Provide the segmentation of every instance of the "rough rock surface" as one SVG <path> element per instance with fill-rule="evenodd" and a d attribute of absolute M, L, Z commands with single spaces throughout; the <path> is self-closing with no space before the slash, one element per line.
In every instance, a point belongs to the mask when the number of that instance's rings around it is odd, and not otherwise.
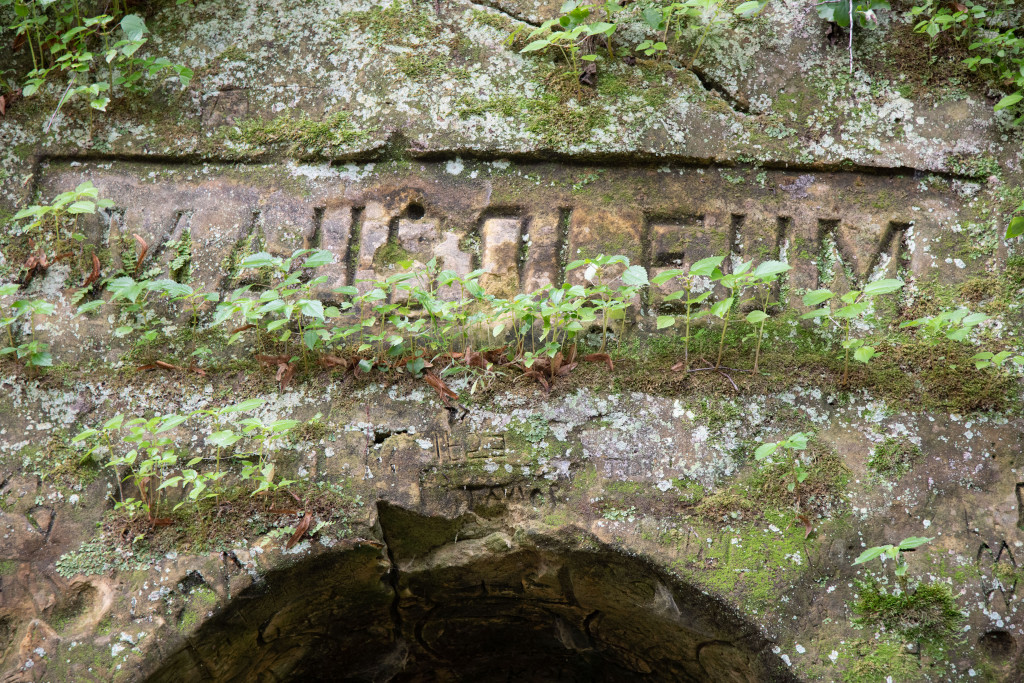
<path fill-rule="evenodd" d="M 1018 587 L 1024 561 L 1024 424 L 1020 376 L 974 373 L 967 353 L 948 345 L 889 346 L 846 387 L 836 380 L 840 339 L 810 323 L 774 331 L 764 376 L 741 378 L 751 360 L 737 351 L 735 377 L 673 373 L 679 346 L 657 355 L 656 314 L 673 311 L 669 286 L 650 286 L 634 300 L 613 369 L 589 363 L 547 390 L 517 373 L 451 378 L 454 406 L 417 379 L 322 371 L 279 384 L 247 347 L 207 328 L 212 305 L 190 318 L 154 302 L 149 322 L 162 336 L 150 346 L 119 330 L 129 314 L 105 292 L 98 310 L 75 316 L 96 253 L 103 277 L 146 272 L 222 296 L 263 276 L 239 266 L 248 254 L 318 248 L 332 253 L 318 297 L 432 261 L 461 275 L 483 268 L 486 290 L 507 297 L 581 279 L 566 266 L 574 258 L 620 253 L 651 275 L 711 255 L 726 255 L 726 271 L 746 260 L 782 260 L 794 266 L 772 295 L 801 312 L 800 293 L 826 285 L 841 293 L 883 277 L 907 282 L 891 312 L 901 320 L 965 305 L 993 316 L 981 329 L 987 343 L 1013 343 L 1024 331 L 1024 253 L 1002 234 L 1024 178 L 1022 133 L 992 111 L 989 94 L 949 84 L 916 89 L 890 77 L 909 19 L 894 11 L 879 30 L 857 35 L 854 72 L 805 3 L 777 0 L 753 23 L 728 16 L 693 65 L 681 57 L 600 64 L 596 88 L 577 88 L 558 61 L 523 55 L 507 35 L 555 15 L 557 2 L 268 2 L 163 4 L 150 18 L 151 50 L 192 66 L 197 78 L 183 91 L 173 80 L 113 104 L 103 117 L 69 105 L 50 121 L 58 89 L 21 102 L 0 119 L 0 282 L 21 282 L 30 238 L 8 216 L 89 179 L 115 206 L 80 218 L 80 249 L 1 302 L 37 297 L 56 306 L 15 331 L 48 343 L 58 365 L 44 373 L 0 363 L 0 676 L 2 681 L 217 680 L 569 681 L 1020 680 L 1024 677 L 1024 619 Z M 124 481 L 89 461 L 71 437 L 110 418 L 214 409 L 261 397 L 260 419 L 298 419 L 304 429 L 269 450 L 280 476 L 296 480 L 303 496 L 215 500 L 149 524 L 112 510 Z M 886 600 L 898 592 L 891 565 L 851 566 L 863 549 L 912 536 L 933 536 L 907 559 L 919 596 L 887 623 L 857 621 L 866 596 Z M 754 448 L 797 431 L 812 432 L 812 473 L 796 512 L 782 472 L 754 461 Z M 211 458 L 211 423 L 191 422 L 170 432 L 181 449 Z M 647 35 L 636 21 L 619 33 L 626 44 Z M 201 338 L 206 376 L 188 366 Z M 923 585 L 950 601 L 925 604 Z M 308 511 L 314 524 L 290 543 Z"/>

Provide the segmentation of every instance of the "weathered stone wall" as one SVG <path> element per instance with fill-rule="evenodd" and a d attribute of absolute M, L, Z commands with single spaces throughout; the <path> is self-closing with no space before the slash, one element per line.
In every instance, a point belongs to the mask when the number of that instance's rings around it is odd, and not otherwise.
<path fill-rule="evenodd" d="M 948 82 L 917 87 L 892 75 L 908 61 L 909 18 L 887 13 L 879 31 L 857 33 L 855 70 L 803 2 L 777 0 L 753 23 L 727 17 L 695 64 L 683 57 L 689 37 L 663 60 L 602 62 L 596 88 L 578 88 L 557 61 L 521 55 L 507 34 L 553 16 L 559 2 L 273 2 L 189 4 L 153 9 L 151 49 L 194 67 L 197 78 L 183 91 L 172 81 L 113 103 L 103 117 L 69 105 L 50 120 L 60 89 L 17 103 L 0 123 L 0 283 L 21 282 L 30 242 L 9 215 L 90 180 L 115 207 L 78 219 L 85 241 L 0 304 L 1 316 L 15 298 L 43 298 L 57 308 L 22 330 L 50 344 L 58 367 L 34 373 L 6 359 L 0 367 L 0 673 L 5 681 L 208 680 L 599 680 L 748 681 L 1021 680 L 1024 618 L 1020 605 L 1024 452 L 1020 378 L 974 372 L 969 357 L 976 349 L 1013 347 L 1024 330 L 1021 243 L 1002 239 L 1021 184 L 1024 143 L 981 91 Z M 650 274 L 711 255 L 791 264 L 776 297 L 799 312 L 802 291 L 826 285 L 841 292 L 885 276 L 908 283 L 891 307 L 897 321 L 965 305 L 990 315 L 978 348 L 898 337 L 846 386 L 837 380 L 838 342 L 806 322 L 772 329 L 763 373 L 753 374 L 741 341 L 734 378 L 675 372 L 680 346 L 653 328 L 669 289 L 651 286 L 636 299 L 613 369 L 585 364 L 546 390 L 514 369 L 449 379 L 454 405 L 408 376 L 309 371 L 288 387 L 208 324 L 211 305 L 198 317 L 211 353 L 200 376 L 177 343 L 185 314 L 155 307 L 160 343 L 138 351 L 134 337 L 115 335 L 122 307 L 96 288 L 103 305 L 91 314 L 73 316 L 96 253 L 103 278 L 146 271 L 222 295 L 254 277 L 239 267 L 246 254 L 316 247 L 334 254 L 320 296 L 432 259 L 461 274 L 484 268 L 486 289 L 507 297 L 580 277 L 565 266 L 580 255 L 623 254 Z M 110 418 L 219 408 L 247 398 L 264 398 L 258 417 L 301 419 L 304 428 L 272 450 L 272 462 L 302 496 L 212 498 L 153 524 L 112 511 L 120 483 L 69 442 L 76 432 Z M 918 594 L 887 626 L 854 624 L 855 606 L 897 588 L 891 565 L 851 566 L 863 548 L 923 535 L 936 538 L 908 556 L 912 581 L 950 597 L 956 616 Z M 798 431 L 813 432 L 810 479 L 797 497 L 786 492 L 783 472 L 752 460 L 756 446 Z M 182 452 L 211 457 L 210 424 L 194 420 L 170 432 Z M 643 24 L 632 20 L 616 33 L 625 45 L 643 38 Z M 138 370 L 141 364 L 182 354 L 179 369 Z M 307 511 L 314 523 L 298 543 L 288 541 Z M 922 622 L 936 638 L 901 636 Z M 136 234 L 148 247 L 138 268 Z"/>

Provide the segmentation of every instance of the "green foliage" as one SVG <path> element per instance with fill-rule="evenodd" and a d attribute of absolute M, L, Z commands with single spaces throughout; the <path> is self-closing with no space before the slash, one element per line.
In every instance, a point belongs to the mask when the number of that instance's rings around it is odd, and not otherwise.
<path fill-rule="evenodd" d="M 152 524 L 156 524 L 168 489 L 181 487 L 183 493 L 173 509 L 225 494 L 221 482 L 229 473 L 222 465 L 222 458 L 230 456 L 239 466 L 238 476 L 244 485 L 254 485 L 252 496 L 274 491 L 295 482 L 276 478 L 276 467 L 267 455 L 301 423 L 295 420 L 279 420 L 267 423 L 255 416 L 239 419 L 235 414 L 252 412 L 263 406 L 263 399 L 253 399 L 215 409 L 200 409 L 184 415 L 168 414 L 147 418 L 126 419 L 121 413 L 99 425 L 84 429 L 72 438 L 72 443 L 84 446 L 82 461 L 97 461 L 117 471 L 119 486 L 114 509 L 124 509 L 131 518 L 143 512 Z M 193 447 L 187 451 L 178 446 L 173 435 L 173 430 L 191 421 L 195 427 L 210 430 L 205 442 L 214 449 L 213 467 L 208 466 L 210 459 Z M 193 456 L 181 465 L 178 458 L 189 452 Z M 131 484 L 127 493 L 122 485 L 123 481 Z"/>
<path fill-rule="evenodd" d="M 699 284 L 703 284 L 702 278 L 706 279 L 707 284 L 721 279 L 723 275 L 720 267 L 725 257 L 709 257 L 693 263 L 685 273 L 682 269 L 669 269 L 658 274 L 650 281 L 655 285 L 663 285 L 678 279 L 680 285 L 680 289 L 665 296 L 664 303 L 680 301 L 684 311 L 683 317 L 685 321 L 683 371 L 689 370 L 689 347 L 691 335 L 691 324 L 708 313 L 700 308 L 712 293 L 710 286 L 701 287 L 706 290 L 693 297 L 694 290 Z M 662 329 L 674 326 L 677 318 L 673 315 L 659 315 L 656 321 L 656 328 Z"/>
<path fill-rule="evenodd" d="M 52 315 L 55 311 L 54 305 L 44 300 L 36 300 L 15 300 L 11 305 L 9 315 L 0 319 L 0 329 L 6 330 L 7 345 L 0 348 L 0 358 L 10 355 L 32 368 L 47 367 L 54 363 L 47 344 L 36 339 L 35 334 L 35 317 L 39 315 L 45 316 Z M 15 294 L 18 289 L 17 284 L 0 285 L 0 297 Z M 19 325 L 28 330 L 28 339 L 19 341 L 15 335 L 15 329 Z"/>
<path fill-rule="evenodd" d="M 761 445 L 755 450 L 755 459 L 759 461 L 766 461 L 770 464 L 774 463 L 773 456 L 781 450 L 789 461 L 791 466 L 791 478 L 787 483 L 787 490 L 794 493 L 797 487 L 807 479 L 809 473 L 801 457 L 796 451 L 806 450 L 810 435 L 802 432 L 798 432 L 785 439 L 774 442 L 768 442 Z"/>
<path fill-rule="evenodd" d="M 934 538 L 926 537 L 908 537 L 896 545 L 890 544 L 868 548 L 860 554 L 853 564 L 856 565 L 865 563 L 877 558 L 884 563 L 888 559 L 892 559 L 895 563 L 895 574 L 905 587 L 907 568 L 908 568 L 904 554 L 907 551 L 915 549 L 924 544 L 930 542 Z"/>
<path fill-rule="evenodd" d="M 614 56 L 611 44 L 611 37 L 616 28 L 616 24 L 610 21 L 594 21 L 592 15 L 597 10 L 603 10 L 608 20 L 621 8 L 611 0 L 604 5 L 586 4 L 577 0 L 567 0 L 560 8 L 561 16 L 547 21 L 527 35 L 528 40 L 532 39 L 520 52 L 525 53 L 543 51 L 553 48 L 559 51 L 570 66 L 573 74 L 579 72 L 579 61 L 596 61 L 602 58 L 598 53 L 580 54 L 582 40 L 589 37 L 604 36 L 609 56 Z M 509 41 L 514 40 L 518 30 L 512 34 Z"/>
<path fill-rule="evenodd" d="M 849 28 L 851 23 L 850 9 L 852 5 L 854 19 L 861 28 L 867 28 L 878 24 L 877 12 L 891 9 L 889 2 L 885 0 L 870 0 L 862 2 L 851 3 L 847 0 L 826 0 L 815 5 L 820 18 L 833 22 L 843 28 Z"/>
<path fill-rule="evenodd" d="M 75 98 L 86 100 L 92 109 L 104 111 L 118 88 L 124 91 L 144 91 L 142 79 L 169 71 L 186 88 L 194 74 L 188 67 L 171 63 L 166 57 L 140 57 L 136 54 L 148 41 L 149 30 L 140 15 L 125 13 L 128 5 L 117 0 L 106 9 L 111 13 L 86 17 L 78 0 L 0 0 L 0 7 L 11 7 L 16 21 L 9 27 L 18 36 L 24 36 L 34 67 L 27 73 L 22 93 L 26 97 L 34 96 L 57 73 L 64 75 L 67 83 L 53 113 Z M 106 65 L 106 76 L 101 76 L 102 66 Z"/>
<path fill-rule="evenodd" d="M 965 341 L 973 330 L 980 324 L 989 320 L 989 316 L 979 313 L 972 313 L 967 309 L 962 308 L 950 311 L 946 311 L 934 316 L 920 318 L 901 323 L 900 328 L 919 328 L 928 337 L 935 338 L 941 336 L 953 341 Z"/>
<path fill-rule="evenodd" d="M 970 0 L 950 4 L 932 0 L 925 0 L 911 8 L 911 16 L 919 18 L 914 31 L 927 34 L 932 44 L 943 33 L 949 33 L 956 42 L 965 45 L 971 56 L 964 59 L 964 66 L 981 76 L 993 87 L 1007 93 L 993 106 L 996 112 L 1007 110 L 1013 118 L 1013 125 L 1024 123 L 1024 36 L 1020 35 L 1020 27 L 1013 23 L 1015 9 L 1013 0 L 1004 0 L 992 7 Z"/>
<path fill-rule="evenodd" d="M 863 290 L 852 290 L 839 297 L 840 304 L 839 308 L 822 307 L 804 314 L 803 319 L 818 319 L 825 318 L 843 333 L 844 364 L 843 383 L 848 383 L 849 358 L 852 350 L 856 360 L 867 364 L 875 354 L 875 348 L 865 344 L 863 340 L 851 337 L 851 321 L 862 319 L 872 311 L 872 301 L 875 297 L 896 292 L 903 287 L 904 281 L 897 279 L 884 279 L 867 283 Z M 828 289 L 820 289 L 806 293 L 803 298 L 804 305 L 810 307 L 819 306 L 836 296 Z"/>
<path fill-rule="evenodd" d="M 93 214 L 99 209 L 114 207 L 114 201 L 99 198 L 99 191 L 91 181 L 84 181 L 73 190 L 58 194 L 50 204 L 30 206 L 17 212 L 13 220 L 32 219 L 22 227 L 24 231 L 34 233 L 40 237 L 44 236 L 47 224 L 52 225 L 55 241 L 55 250 L 60 253 L 62 228 L 74 216 L 74 226 L 77 227 L 77 217 L 83 214 Z M 71 238 L 77 241 L 83 240 L 84 236 L 77 232 L 71 232 Z"/>

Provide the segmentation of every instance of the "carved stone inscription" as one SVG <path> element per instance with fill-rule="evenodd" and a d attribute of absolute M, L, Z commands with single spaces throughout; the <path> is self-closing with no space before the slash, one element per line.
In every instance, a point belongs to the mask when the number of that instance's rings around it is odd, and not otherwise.
<path fill-rule="evenodd" d="M 709 255 L 726 255 L 725 269 L 742 260 L 784 259 L 794 265 L 786 283 L 792 287 L 857 287 L 874 276 L 920 276 L 929 269 L 949 269 L 943 259 L 923 248 L 921 238 L 957 221 L 960 201 L 952 192 L 924 186 L 908 177 L 828 173 L 801 175 L 769 170 L 765 185 L 739 189 L 706 169 L 684 168 L 666 174 L 652 169 L 607 169 L 604 179 L 614 187 L 636 189 L 631 197 L 571 191 L 563 177 L 568 171 L 552 166 L 529 167 L 540 181 L 523 189 L 520 176 L 451 177 L 440 163 L 417 164 L 416 174 L 339 174 L 313 178 L 289 176 L 289 169 L 202 166 L 154 172 L 139 163 L 52 163 L 42 168 L 39 189 L 44 199 L 89 178 L 116 207 L 84 220 L 88 241 L 110 258 L 104 269 L 123 269 L 137 233 L 149 246 L 144 269 L 206 289 L 226 290 L 255 275 L 240 268 L 243 257 L 261 251 L 284 256 L 302 248 L 328 248 L 337 258 L 321 272 L 329 275 L 323 294 L 341 285 L 365 286 L 364 281 L 391 275 L 410 262 L 416 267 L 435 259 L 439 267 L 461 274 L 483 268 L 485 287 L 506 296 L 566 281 L 565 264 L 579 257 L 622 253 L 654 275 L 666 268 L 683 267 Z M 647 294 L 656 305 L 672 288 L 662 285 Z M 454 287 L 441 296 L 457 296 Z"/>

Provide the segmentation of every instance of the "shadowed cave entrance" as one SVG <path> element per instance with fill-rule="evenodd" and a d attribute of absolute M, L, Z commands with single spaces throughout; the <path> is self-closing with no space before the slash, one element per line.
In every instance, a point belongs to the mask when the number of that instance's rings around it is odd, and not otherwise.
<path fill-rule="evenodd" d="M 582 532 L 547 535 L 495 530 L 470 514 L 453 520 L 424 516 L 382 502 L 379 517 L 382 541 L 355 542 L 272 572 L 239 595 L 162 662 L 148 681 L 305 681 L 475 682 L 794 681 L 762 635 L 728 606 L 693 587 L 673 580 L 646 562 L 601 545 Z"/>

